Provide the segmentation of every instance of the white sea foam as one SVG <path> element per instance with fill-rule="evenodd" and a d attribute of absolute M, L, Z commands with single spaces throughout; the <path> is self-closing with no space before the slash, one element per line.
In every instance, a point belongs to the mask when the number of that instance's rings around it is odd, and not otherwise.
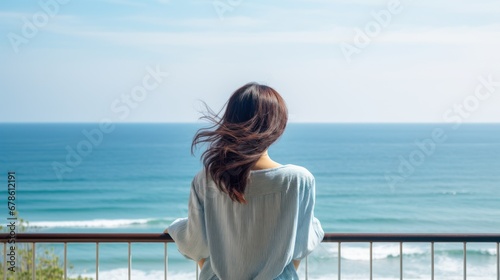
<path fill-rule="evenodd" d="M 175 219 L 169 218 L 160 219 L 156 218 L 145 218 L 143 219 L 97 219 L 93 220 L 73 221 L 37 221 L 29 223 L 30 227 L 53 228 L 116 228 L 125 227 L 146 225 L 150 224 L 167 225 Z"/>
<path fill-rule="evenodd" d="M 335 274 L 330 274 L 332 275 L 313 276 L 309 276 L 308 279 L 315 280 L 328 280 L 337 279 L 339 275 Z M 354 280 L 365 280 L 368 278 L 365 276 L 359 276 L 342 273 L 342 278 Z M 384 280 L 398 280 L 401 278 L 397 278 L 377 277 L 377 279 Z M 406 278 L 404 279 L 411 280 L 417 280 L 415 279 Z M 423 278 L 419 278 L 418 280 L 425 279 Z"/>
<path fill-rule="evenodd" d="M 365 275 L 362 275 L 362 276 L 355 274 L 346 273 L 342 272 L 342 278 L 353 280 L 365 280 L 369 278 Z M 308 279 L 315 280 L 330 280 L 339 278 L 337 274 L 329 274 L 331 275 L 313 276 L 309 276 Z M 379 280 L 398 280 L 401 278 L 397 277 L 383 277 L 385 276 L 375 275 L 377 276 L 373 277 Z M 409 277 L 408 278 L 405 274 L 404 280 L 427 280 L 430 278 L 427 276 L 422 276 L 417 278 Z M 449 277 L 448 279 L 445 275 L 444 277 L 440 277 L 439 279 L 446 280 L 455 280 L 458 278 L 454 277 Z M 479 278 L 469 278 L 469 277 L 466 279 L 483 280 L 485 279 Z"/>
<path fill-rule="evenodd" d="M 480 249 L 479 251 L 480 253 L 485 255 L 496 256 L 497 254 L 497 253 L 496 249 L 492 248 L 488 249 Z"/>
<path fill-rule="evenodd" d="M 308 279 L 315 280 L 328 280 L 337 279 L 339 275 L 335 274 L 332 274 L 334 275 L 322 276 L 309 276 Z M 367 276 L 359 276 L 342 273 L 342 278 L 353 280 L 364 280 L 368 279 Z M 439 275 L 439 279 L 444 280 L 453 280 L 460 279 L 460 277 L 443 275 Z M 417 278 L 409 277 L 405 276 L 404 279 L 407 280 L 428 280 L 429 276 L 425 275 L 427 276 L 422 276 Z M 482 280 L 486 279 L 484 277 L 489 275 L 479 276 L 469 276 L 468 274 L 467 279 L 470 280 Z M 401 278 L 397 277 L 390 277 L 376 276 L 376 279 L 383 280 L 398 280 Z"/>
<path fill-rule="evenodd" d="M 471 194 L 471 192 L 469 191 L 460 190 L 458 191 L 443 191 L 439 192 L 440 194 L 445 195 L 462 195 Z"/>
<path fill-rule="evenodd" d="M 131 269 L 131 278 L 135 280 L 143 280 L 160 279 L 164 279 L 164 271 L 160 270 L 147 271 L 137 270 Z M 128 279 L 128 268 L 120 268 L 104 271 L 99 271 L 99 279 L 114 280 L 119 280 Z M 191 280 L 196 278 L 195 272 L 168 272 L 168 279 L 185 280 Z M 87 273 L 83 274 L 78 274 L 83 277 L 95 278 L 95 273 Z M 79 275 L 72 275 L 70 277 L 76 277 Z"/>
<path fill-rule="evenodd" d="M 137 280 L 165 279 L 163 270 L 144 271 L 131 269 L 131 279 Z M 99 278 L 109 280 L 119 280 L 128 279 L 128 268 L 118 268 L 99 272 Z M 195 271 L 189 272 L 176 272 L 168 271 L 168 279 L 183 280 L 191 280 L 196 278 L 196 274 Z M 354 280 L 366 280 L 368 276 L 357 273 L 342 272 L 343 278 Z M 309 275 L 308 279 L 315 280 L 326 280 L 337 279 L 337 274 L 332 274 L 326 273 L 322 275 Z M 473 270 L 473 275 L 468 275 L 467 279 L 474 280 L 482 280 L 490 273 L 494 273 L 494 271 L 485 271 L 475 274 Z M 437 272 L 438 279 L 449 280 L 454 280 L 460 278 L 459 275 L 449 275 L 451 274 Z M 405 279 L 410 280 L 425 280 L 429 279 L 429 275 L 423 275 L 415 277 L 407 277 L 405 273 Z M 385 280 L 398 280 L 400 277 L 391 277 L 376 275 L 376 279 Z M 95 273 L 86 273 L 78 275 L 84 277 L 95 278 Z M 78 274 L 70 275 L 68 276 L 77 278 Z M 461 268 L 457 271 L 461 272 Z"/>
<path fill-rule="evenodd" d="M 394 257 L 399 257 L 400 253 L 400 249 L 398 244 L 377 244 L 373 246 L 372 256 L 374 260 L 380 259 L 384 259 Z M 343 246 L 341 253 L 342 259 L 351 260 L 369 261 L 370 255 L 369 247 L 363 247 Z M 421 255 L 426 253 L 427 251 L 423 248 L 417 246 L 413 246 L 405 245 L 403 251 L 403 255 Z M 338 256 L 337 248 L 333 247 L 326 249 L 331 256 Z"/>

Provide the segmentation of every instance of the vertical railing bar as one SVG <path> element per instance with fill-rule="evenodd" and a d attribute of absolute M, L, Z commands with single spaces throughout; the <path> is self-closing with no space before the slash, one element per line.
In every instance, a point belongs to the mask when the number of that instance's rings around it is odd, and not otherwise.
<path fill-rule="evenodd" d="M 468 279 L 467 278 L 466 264 L 467 260 L 466 247 L 466 242 L 463 242 L 463 255 L 464 253 L 463 259 L 464 257 L 463 263 L 464 261 L 463 266 L 464 266 L 463 271 L 463 276 L 464 280 Z"/>
<path fill-rule="evenodd" d="M 4 245 L 3 250 L 4 266 L 4 275 L 3 279 L 6 280 L 7 280 L 7 253 L 6 249 L 7 247 L 7 243 L 3 243 Z"/>
<path fill-rule="evenodd" d="M 36 280 L 36 249 L 35 242 L 33 242 L 32 245 L 32 280 Z"/>
<path fill-rule="evenodd" d="M 198 264 L 199 263 L 195 262 L 196 268 L 196 280 L 200 279 L 199 278 L 199 273 Z"/>
<path fill-rule="evenodd" d="M 131 269 L 132 263 L 131 246 L 131 242 L 128 242 L 128 280 L 131 280 Z"/>
<path fill-rule="evenodd" d="M 400 247 L 399 245 L 400 249 L 400 280 L 404 279 L 403 278 L 403 242 L 400 242 Z"/>
<path fill-rule="evenodd" d="M 164 280 L 167 280 L 168 262 L 168 247 L 167 249 L 168 244 L 166 241 L 164 244 Z"/>
<path fill-rule="evenodd" d="M 338 242 L 338 280 L 341 280 L 341 242 Z"/>
<path fill-rule="evenodd" d="M 64 267 L 64 280 L 67 280 L 67 242 L 64 242 L 64 261 L 63 259 L 64 265 L 63 263 Z"/>
<path fill-rule="evenodd" d="M 305 280 L 308 280 L 308 256 L 306 256 L 305 263 Z"/>
<path fill-rule="evenodd" d="M 99 272 L 98 274 L 99 270 L 99 242 L 96 242 L 96 280 L 98 280 Z"/>
<path fill-rule="evenodd" d="M 496 245 L 497 262 L 497 280 L 500 280 L 500 242 L 497 242 Z"/>
<path fill-rule="evenodd" d="M 373 242 L 370 242 L 370 280 L 374 279 L 373 278 L 373 272 L 372 274 L 373 268 Z"/>
<path fill-rule="evenodd" d="M 434 280 L 434 242 L 431 242 L 431 280 Z"/>

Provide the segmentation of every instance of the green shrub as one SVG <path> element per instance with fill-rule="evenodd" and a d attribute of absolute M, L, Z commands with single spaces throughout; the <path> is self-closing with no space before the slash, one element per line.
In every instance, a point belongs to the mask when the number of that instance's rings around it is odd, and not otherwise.
<path fill-rule="evenodd" d="M 49 247 L 43 244 L 38 244 L 36 247 L 36 279 L 44 279 L 51 280 L 64 279 L 64 268 L 59 256 L 54 252 L 54 248 Z M 16 243 L 16 261 L 15 272 L 7 271 L 7 280 L 28 280 L 32 279 L 33 258 L 33 251 L 32 244 L 26 243 Z M 16 223 L 18 233 L 26 232 L 29 226 L 28 222 L 20 218 L 19 217 Z M 0 279 L 4 279 L 4 263 L 3 260 L 0 264 Z M 70 280 L 92 280 L 92 278 L 78 276 L 77 278 L 66 278 Z M 6 232 L 6 230 L 0 225 L 0 232 Z M 68 264 L 69 269 L 72 269 L 72 265 Z M 5 246 L 11 246 L 7 242 Z M 7 268 L 9 268 L 9 264 L 7 264 Z M 7 256 L 3 256 L 4 259 Z"/>

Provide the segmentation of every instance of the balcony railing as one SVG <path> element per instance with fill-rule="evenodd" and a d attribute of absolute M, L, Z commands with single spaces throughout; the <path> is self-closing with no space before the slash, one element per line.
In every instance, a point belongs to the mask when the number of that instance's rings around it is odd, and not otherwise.
<path fill-rule="evenodd" d="M 327 233 L 322 242 L 329 242 L 338 243 L 338 280 L 342 279 L 341 270 L 342 262 L 341 257 L 342 243 L 369 243 L 370 280 L 373 276 L 373 243 L 382 243 L 386 242 L 399 243 L 399 271 L 400 279 L 403 279 L 403 243 L 429 243 L 431 250 L 431 279 L 434 279 L 434 247 L 435 243 L 459 243 L 463 244 L 463 279 L 467 280 L 467 243 L 496 243 L 496 279 L 500 280 L 500 234 L 383 234 L 363 233 L 359 234 L 349 233 Z M 167 279 L 168 263 L 168 243 L 174 242 L 170 236 L 165 234 L 147 233 L 31 233 L 20 233 L 16 235 L 16 243 L 27 243 L 31 244 L 33 252 L 33 258 L 32 263 L 35 264 L 35 251 L 37 243 L 62 243 L 64 246 L 63 258 L 64 274 L 64 279 L 67 279 L 67 247 L 68 243 L 95 243 L 95 279 L 99 280 L 99 244 L 104 243 L 128 243 L 128 279 L 131 279 L 132 260 L 131 243 L 164 243 L 164 279 Z M 4 279 L 7 277 L 7 247 L 10 236 L 7 234 L 0 234 L 3 245 Z M 308 279 L 308 263 L 306 257 L 305 262 L 305 279 Z M 33 265 L 32 270 L 32 279 L 36 279 L 36 269 Z M 198 278 L 198 266 L 196 266 L 196 278 Z"/>

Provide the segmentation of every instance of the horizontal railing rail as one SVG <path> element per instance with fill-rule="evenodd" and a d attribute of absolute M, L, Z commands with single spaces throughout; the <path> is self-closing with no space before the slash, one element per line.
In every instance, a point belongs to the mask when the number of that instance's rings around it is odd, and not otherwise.
<path fill-rule="evenodd" d="M 463 233 L 459 234 L 447 233 L 326 233 L 324 237 L 323 242 L 338 243 L 338 279 L 341 279 L 341 262 L 342 243 L 369 243 L 370 279 L 373 279 L 373 243 L 381 243 L 386 242 L 399 243 L 399 271 L 400 279 L 403 280 L 403 243 L 430 243 L 431 249 L 431 279 L 434 280 L 434 247 L 435 243 L 463 243 L 463 279 L 467 280 L 467 243 L 496 243 L 496 279 L 500 280 L 500 233 Z M 64 270 L 64 279 L 67 279 L 67 243 L 95 243 L 96 258 L 95 275 L 95 279 L 99 280 L 99 243 L 128 243 L 128 279 L 131 279 L 132 256 L 131 249 L 131 243 L 164 243 L 164 279 L 167 279 L 168 263 L 168 253 L 167 249 L 168 243 L 174 242 L 170 235 L 161 233 L 18 233 L 16 234 L 0 234 L 0 243 L 3 243 L 4 279 L 7 279 L 7 255 L 6 251 L 9 240 L 15 238 L 16 243 L 28 243 L 32 244 L 32 264 L 36 263 L 35 257 L 36 243 L 64 243 L 64 256 L 63 260 Z M 306 257 L 305 262 L 305 279 L 308 279 L 308 260 Z M 32 279 L 36 279 L 36 269 L 32 265 Z M 196 266 L 196 279 L 198 279 L 198 266 Z"/>
<path fill-rule="evenodd" d="M 457 234 L 449 233 L 326 233 L 322 242 L 351 242 L 416 242 L 456 242 L 460 243 L 467 242 L 493 243 L 500 242 L 500 234 L 470 233 Z M 34 242 L 39 243 L 57 243 L 68 242 L 72 243 L 119 242 L 143 242 L 150 243 L 167 242 L 169 243 L 174 242 L 170 235 L 161 233 L 17 233 L 15 242 L 28 243 Z M 10 238 L 10 234 L 0 234 L 0 238 L 3 243 L 7 242 Z"/>

